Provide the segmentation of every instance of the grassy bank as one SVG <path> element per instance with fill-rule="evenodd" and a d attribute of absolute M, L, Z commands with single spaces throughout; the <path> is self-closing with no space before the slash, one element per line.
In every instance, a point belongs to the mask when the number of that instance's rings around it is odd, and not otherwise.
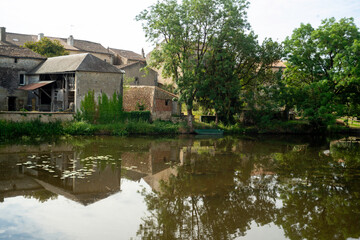
<path fill-rule="evenodd" d="M 43 123 L 39 121 L 23 122 L 12 122 L 0 121 L 0 141 L 14 140 L 22 138 L 44 138 L 56 136 L 71 135 L 109 135 L 116 136 L 143 135 L 168 135 L 184 133 L 189 133 L 185 123 L 181 123 L 175 124 L 171 122 L 161 121 L 155 121 L 151 123 L 144 121 L 127 121 L 122 123 L 100 124 L 91 124 L 83 121 Z M 215 128 L 224 130 L 225 134 L 241 135 L 248 134 L 309 134 L 344 133 L 348 132 L 348 128 L 338 125 L 331 126 L 321 131 L 316 131 L 305 121 L 295 120 L 297 121 L 277 122 L 273 122 L 264 126 L 243 126 L 239 124 L 225 126 L 221 124 L 217 125 L 213 123 L 208 124 L 195 122 L 194 127 L 198 129 L 211 129 Z"/>
<path fill-rule="evenodd" d="M 316 129 L 305 120 L 293 120 L 289 121 L 272 121 L 266 124 L 250 126 L 244 126 L 240 124 L 230 125 L 224 125 L 220 123 L 217 127 L 214 123 L 195 123 L 195 128 L 200 128 L 204 129 L 209 128 L 218 128 L 224 130 L 224 134 L 324 134 L 341 133 L 345 133 L 349 132 L 349 128 L 345 126 L 336 124 L 327 127 Z"/>
<path fill-rule="evenodd" d="M 42 138 L 66 135 L 103 135 L 124 136 L 136 134 L 141 135 L 172 134 L 178 134 L 186 128 L 185 124 L 180 123 L 178 124 L 174 124 L 170 122 L 160 121 L 155 121 L 151 123 L 143 121 L 129 121 L 122 123 L 100 124 L 92 124 L 81 121 L 67 122 L 63 123 L 59 122 L 43 123 L 39 121 L 19 122 L 14 122 L 0 121 L 0 141 L 12 140 L 26 137 L 33 138 Z"/>

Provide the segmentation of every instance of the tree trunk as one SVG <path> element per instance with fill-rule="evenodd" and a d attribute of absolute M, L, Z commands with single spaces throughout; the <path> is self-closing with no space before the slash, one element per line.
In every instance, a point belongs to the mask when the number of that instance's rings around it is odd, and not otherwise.
<path fill-rule="evenodd" d="M 218 115 L 219 114 L 215 113 L 215 124 L 218 125 L 219 119 Z"/>
<path fill-rule="evenodd" d="M 194 131 L 193 126 L 193 120 L 192 109 L 187 109 L 188 125 L 190 133 L 192 133 Z"/>

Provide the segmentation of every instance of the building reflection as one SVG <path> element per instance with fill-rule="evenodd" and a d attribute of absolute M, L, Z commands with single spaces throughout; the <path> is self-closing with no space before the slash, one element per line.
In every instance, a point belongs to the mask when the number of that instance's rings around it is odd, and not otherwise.
<path fill-rule="evenodd" d="M 170 167 L 180 163 L 180 151 L 184 143 L 180 141 L 156 142 L 149 140 L 140 140 L 136 139 L 130 140 L 125 143 L 118 142 L 113 138 L 105 138 L 87 141 L 80 146 L 72 143 L 63 143 L 34 145 L 12 145 L 0 147 L 0 190 L 1 202 L 5 198 L 19 196 L 35 196 L 37 192 L 46 190 L 50 192 L 49 196 L 60 195 L 86 206 L 121 191 L 121 177 L 135 182 L 143 179 L 154 189 L 158 189 L 158 182 L 167 178 L 172 174 L 176 174 L 175 169 Z"/>

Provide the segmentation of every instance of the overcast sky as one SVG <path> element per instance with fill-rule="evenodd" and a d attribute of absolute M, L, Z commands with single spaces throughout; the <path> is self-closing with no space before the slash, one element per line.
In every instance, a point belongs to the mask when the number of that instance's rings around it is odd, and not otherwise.
<path fill-rule="evenodd" d="M 77 39 L 87 40 L 100 43 L 105 47 L 110 47 L 131 50 L 141 54 L 141 48 L 144 48 L 146 53 L 152 50 L 152 46 L 147 43 L 140 23 L 135 21 L 135 16 L 144 9 L 157 1 L 155 0 L 132 0 L 128 1 L 112 0 L 99 0 L 95 1 L 89 0 L 63 0 L 59 1 L 39 0 L 1 0 L 0 9 L 0 26 L 6 27 L 7 32 L 30 34 L 43 33 L 47 36 L 67 38 L 71 34 Z M 319 25 L 322 19 L 333 17 L 337 19 L 344 17 L 353 17 L 357 26 L 360 27 L 360 0 L 250 0 L 250 6 L 248 10 L 248 19 L 253 29 L 261 41 L 266 37 L 270 37 L 281 42 L 287 36 L 291 35 L 293 29 L 299 27 L 301 23 L 310 23 L 315 27 Z"/>

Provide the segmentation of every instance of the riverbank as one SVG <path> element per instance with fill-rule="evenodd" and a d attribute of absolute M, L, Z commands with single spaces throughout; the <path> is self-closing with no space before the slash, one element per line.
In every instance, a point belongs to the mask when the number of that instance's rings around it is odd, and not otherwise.
<path fill-rule="evenodd" d="M 36 121 L 20 122 L 0 121 L 0 141 L 4 141 L 22 138 L 43 138 L 55 136 L 70 135 L 85 135 L 89 136 L 94 135 L 102 135 L 125 136 L 137 134 L 138 135 L 174 134 L 185 133 L 187 132 L 186 127 L 184 123 L 179 123 L 175 124 L 171 122 L 161 121 L 155 121 L 151 123 L 143 121 L 127 121 L 123 123 L 99 124 L 91 124 L 83 121 L 61 122 L 53 122 L 45 123 L 35 120 Z"/>
<path fill-rule="evenodd" d="M 57 136 L 73 136 L 84 135 L 88 136 L 97 135 L 127 136 L 132 135 L 163 135 L 190 134 L 185 122 L 179 123 L 175 123 L 164 121 L 155 121 L 151 123 L 144 121 L 127 121 L 122 123 L 100 124 L 91 124 L 83 121 L 61 122 L 55 122 L 45 123 L 38 121 L 20 122 L 0 121 L 0 141 L 6 141 L 19 139 L 23 138 L 27 139 L 42 138 Z M 318 134 L 341 133 L 355 133 L 360 134 L 360 129 L 354 129 L 346 127 L 342 125 L 334 125 L 324 129 L 314 129 L 310 124 L 305 121 L 299 120 L 283 122 L 279 121 L 263 126 L 243 126 L 238 124 L 227 126 L 220 124 L 219 125 L 195 122 L 194 127 L 198 129 L 222 129 L 225 134 L 237 135 L 256 134 Z"/>

